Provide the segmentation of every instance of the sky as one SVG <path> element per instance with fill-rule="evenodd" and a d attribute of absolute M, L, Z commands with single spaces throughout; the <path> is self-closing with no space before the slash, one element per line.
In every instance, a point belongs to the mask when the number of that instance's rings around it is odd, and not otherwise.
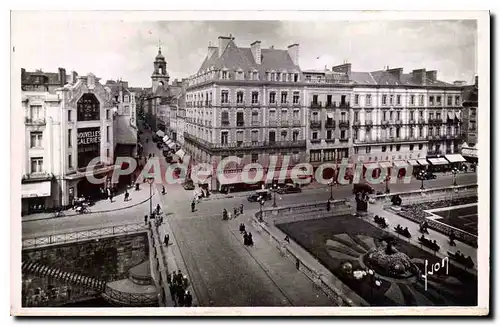
<path fill-rule="evenodd" d="M 154 60 L 160 43 L 167 62 L 167 69 L 171 80 L 188 77 L 197 71 L 206 56 L 209 42 L 216 46 L 218 36 L 234 36 L 237 46 L 248 47 L 254 40 L 260 40 L 263 48 L 273 47 L 285 50 L 289 44 L 300 43 L 300 62 L 301 69 L 321 69 L 346 62 L 351 62 L 353 71 L 371 71 L 380 70 L 387 66 L 391 68 L 403 67 L 405 72 L 421 68 L 438 71 L 438 79 L 448 82 L 463 80 L 471 84 L 477 71 L 477 23 L 473 20 L 410 20 L 327 21 L 323 20 L 301 21 L 162 21 L 120 20 L 113 17 L 107 19 L 101 15 L 98 20 L 90 17 L 77 17 L 67 13 L 56 17 L 45 15 L 30 15 L 26 14 L 12 16 L 12 44 L 18 65 L 30 71 L 38 69 L 48 72 L 56 72 L 58 67 L 66 68 L 67 72 L 74 70 L 83 75 L 91 72 L 103 80 L 120 78 L 128 81 L 131 87 L 150 87 Z"/>

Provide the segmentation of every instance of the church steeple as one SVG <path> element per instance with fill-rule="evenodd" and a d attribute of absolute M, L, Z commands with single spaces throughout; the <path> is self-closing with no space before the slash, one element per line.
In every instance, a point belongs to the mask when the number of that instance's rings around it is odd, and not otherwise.
<path fill-rule="evenodd" d="M 155 92 L 159 85 L 167 86 L 169 81 L 169 77 L 168 73 L 166 69 L 167 64 L 164 56 L 162 53 L 161 45 L 159 45 L 158 52 L 157 56 L 155 58 L 154 65 L 154 69 L 153 73 L 151 77 L 152 81 L 152 91 Z"/>

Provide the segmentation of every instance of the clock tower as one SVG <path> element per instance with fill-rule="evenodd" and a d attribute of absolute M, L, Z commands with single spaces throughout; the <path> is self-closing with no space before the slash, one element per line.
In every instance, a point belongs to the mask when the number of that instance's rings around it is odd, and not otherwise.
<path fill-rule="evenodd" d="M 159 85 L 167 86 L 169 81 L 169 76 L 166 70 L 167 62 L 166 64 L 165 58 L 162 54 L 161 51 L 161 47 L 159 47 L 158 54 L 155 59 L 154 64 L 154 69 L 153 73 L 151 77 L 152 81 L 152 92 L 155 93 Z"/>

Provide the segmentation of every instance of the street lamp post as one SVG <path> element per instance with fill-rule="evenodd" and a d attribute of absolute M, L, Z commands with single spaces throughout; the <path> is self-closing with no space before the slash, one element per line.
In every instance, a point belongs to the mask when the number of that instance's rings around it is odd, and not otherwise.
<path fill-rule="evenodd" d="M 276 200 L 276 194 L 278 187 L 276 183 L 274 184 L 273 185 L 273 190 L 274 194 L 273 199 L 273 208 L 276 208 L 277 207 Z"/>
<path fill-rule="evenodd" d="M 422 190 L 426 189 L 424 187 L 424 179 L 425 173 L 422 171 L 420 171 L 419 176 L 421 180 L 421 185 L 420 189 Z"/>
<path fill-rule="evenodd" d="M 150 217 L 151 217 L 153 212 L 152 205 L 152 185 L 154 181 L 154 178 L 150 177 L 148 178 L 147 179 L 148 184 L 149 182 L 150 188 L 150 196 L 149 200 L 150 204 Z"/>
<path fill-rule="evenodd" d="M 457 180 L 458 170 L 457 168 L 453 168 L 452 170 L 453 180 L 453 185 L 456 186 L 457 186 Z"/>
<path fill-rule="evenodd" d="M 389 184 L 390 177 L 388 174 L 385 179 L 385 191 L 386 193 L 390 193 Z"/>
<path fill-rule="evenodd" d="M 265 202 L 265 199 L 261 197 L 259 197 L 260 211 L 259 222 L 263 222 L 263 206 Z"/>

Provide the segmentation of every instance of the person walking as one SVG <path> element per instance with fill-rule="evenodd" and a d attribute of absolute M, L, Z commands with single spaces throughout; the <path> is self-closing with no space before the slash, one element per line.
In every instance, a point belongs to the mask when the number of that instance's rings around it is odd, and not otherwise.
<path fill-rule="evenodd" d="M 193 200 L 191 204 L 191 208 L 192 212 L 195 212 L 195 201 Z"/>
<path fill-rule="evenodd" d="M 240 206 L 240 214 L 243 214 L 243 210 L 244 206 L 242 203 Z"/>
<path fill-rule="evenodd" d="M 230 211 L 226 214 L 228 215 L 228 220 L 231 220 L 232 218 L 232 214 Z"/>
<path fill-rule="evenodd" d="M 164 185 L 162 185 L 162 195 L 165 195 L 166 194 L 166 190 Z"/>
<path fill-rule="evenodd" d="M 124 201 L 128 201 L 129 199 L 129 194 L 127 190 L 126 189 L 124 196 Z"/>
<path fill-rule="evenodd" d="M 234 210 L 234 217 L 236 218 L 237 217 L 239 212 L 238 208 L 235 207 Z"/>
<path fill-rule="evenodd" d="M 146 215 L 145 214 L 144 219 L 145 225 L 147 225 L 148 220 L 148 216 Z"/>
<path fill-rule="evenodd" d="M 184 299 L 184 305 L 187 307 L 191 307 L 192 305 L 192 296 L 189 290 L 186 290 L 185 296 Z"/>
<path fill-rule="evenodd" d="M 160 205 L 158 204 L 157 203 L 156 210 L 156 214 L 159 214 L 161 209 Z"/>
<path fill-rule="evenodd" d="M 111 204 L 113 201 L 113 194 L 111 191 L 109 197 Z"/>
<path fill-rule="evenodd" d="M 169 245 L 169 236 L 167 233 L 164 237 L 164 245 L 167 246 Z"/>

